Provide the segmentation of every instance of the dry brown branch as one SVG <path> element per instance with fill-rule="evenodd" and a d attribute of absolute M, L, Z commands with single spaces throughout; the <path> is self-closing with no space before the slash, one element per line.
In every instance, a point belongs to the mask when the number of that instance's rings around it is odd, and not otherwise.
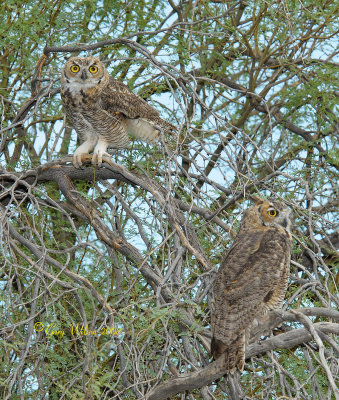
<path fill-rule="evenodd" d="M 213 362 L 206 367 L 189 375 L 170 379 L 166 382 L 154 387 L 147 397 L 148 400 L 162 400 L 174 395 L 177 393 L 202 387 L 221 378 L 224 374 L 224 361 L 221 356 L 218 360 Z M 264 341 L 250 345 L 246 352 L 246 359 L 277 349 L 287 349 L 310 342 L 314 339 L 311 333 L 305 328 L 298 329 L 269 338 Z M 316 329 L 323 333 L 339 335 L 339 324 L 322 322 L 314 325 Z"/>

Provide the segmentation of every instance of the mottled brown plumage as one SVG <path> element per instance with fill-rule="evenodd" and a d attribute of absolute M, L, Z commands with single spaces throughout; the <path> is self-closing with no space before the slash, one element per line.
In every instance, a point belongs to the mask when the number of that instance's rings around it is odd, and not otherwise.
<path fill-rule="evenodd" d="M 291 228 L 290 211 L 282 202 L 257 199 L 256 204 L 245 211 L 239 230 L 234 242 L 222 263 L 216 277 L 213 290 L 214 298 L 211 323 L 212 329 L 212 336 L 211 351 L 215 359 L 224 354 L 226 371 L 233 373 L 237 367 L 242 372 L 245 361 L 245 350 L 248 342 L 251 326 L 254 321 L 265 315 L 269 311 L 280 307 L 285 295 L 289 274 L 291 247 Z"/>
<path fill-rule="evenodd" d="M 160 129 L 168 132 L 176 130 L 174 126 L 160 118 L 159 113 L 145 101 L 135 94 L 123 83 L 110 77 L 102 62 L 97 57 L 73 57 L 67 61 L 62 71 L 61 78 L 62 85 L 61 96 L 66 115 L 77 132 L 82 143 L 74 153 L 73 164 L 78 168 L 82 163 L 82 157 L 94 149 L 92 163 L 100 166 L 103 159 L 110 160 L 110 156 L 107 152 L 107 147 L 124 148 L 129 143 L 129 135 L 147 142 L 154 142 L 159 140 Z"/>

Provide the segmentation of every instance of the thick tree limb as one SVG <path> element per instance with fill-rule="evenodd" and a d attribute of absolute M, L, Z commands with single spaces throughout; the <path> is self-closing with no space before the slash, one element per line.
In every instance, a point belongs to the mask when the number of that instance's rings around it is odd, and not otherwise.
<path fill-rule="evenodd" d="M 160 384 L 152 389 L 147 396 L 147 400 L 162 400 L 181 392 L 203 387 L 222 377 L 225 373 L 223 356 L 206 367 L 200 370 L 187 375 L 182 376 L 172 379 Z M 261 342 L 250 345 L 246 352 L 246 359 L 277 349 L 287 349 L 307 343 L 313 340 L 312 334 L 305 328 L 301 328 L 269 338 Z M 314 327 L 321 332 L 331 334 L 335 334 L 339 335 L 339 324 L 326 322 L 314 323 Z"/>
<path fill-rule="evenodd" d="M 84 200 L 80 194 L 75 192 L 71 180 L 83 180 L 96 181 L 110 179 L 117 179 L 132 185 L 142 188 L 151 194 L 160 206 L 168 216 L 170 222 L 179 235 L 185 248 L 193 253 L 193 254 L 205 270 L 211 270 L 212 265 L 204 253 L 195 231 L 191 226 L 180 209 L 180 202 L 173 198 L 159 183 L 145 175 L 143 175 L 130 171 L 126 168 L 117 164 L 103 168 L 96 169 L 92 168 L 77 169 L 73 167 L 62 166 L 54 162 L 40 166 L 36 169 L 26 171 L 20 174 L 16 173 L 3 174 L 0 178 L 0 183 L 6 187 L 6 182 L 19 179 L 31 184 L 36 181 L 38 182 L 53 181 L 57 182 L 61 190 L 71 203 L 78 207 L 82 207 L 82 212 L 92 221 L 95 226 L 100 225 L 101 238 L 107 244 L 113 245 L 112 238 L 107 236 L 107 228 L 98 215 L 96 210 L 91 209 L 91 213 L 95 213 L 95 219 L 89 212 L 88 206 L 83 204 Z M 130 259 L 134 257 L 137 262 L 141 264 L 142 260 L 136 254 L 136 249 L 126 249 L 119 243 L 114 243 L 113 248 L 119 248 L 120 252 L 124 251 L 124 255 L 128 256 Z M 67 157 L 66 161 L 70 161 Z"/>

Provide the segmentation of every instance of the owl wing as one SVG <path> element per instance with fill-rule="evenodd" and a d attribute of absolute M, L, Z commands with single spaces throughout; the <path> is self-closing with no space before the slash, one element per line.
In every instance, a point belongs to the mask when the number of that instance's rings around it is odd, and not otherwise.
<path fill-rule="evenodd" d="M 248 335 L 250 326 L 254 319 L 264 314 L 267 309 L 274 308 L 283 298 L 287 283 L 288 273 L 284 273 L 289 266 L 288 262 L 290 254 L 290 243 L 287 235 L 275 228 L 265 228 L 251 231 L 239 232 L 232 247 L 222 263 L 214 284 L 214 309 L 212 315 L 212 327 L 213 337 L 211 351 L 215 358 L 231 347 L 237 348 L 237 344 L 241 343 L 243 353 L 245 343 L 244 334 Z M 231 355 L 231 359 L 238 359 Z"/>
<path fill-rule="evenodd" d="M 132 92 L 130 90 L 126 85 L 119 81 L 112 78 L 110 78 L 108 84 L 104 89 L 101 96 L 101 105 L 107 112 L 120 113 L 131 119 L 140 118 L 159 118 L 159 113 L 144 100 L 140 97 Z"/>
<path fill-rule="evenodd" d="M 148 141 L 152 141 L 159 136 L 158 126 L 168 132 L 176 131 L 176 128 L 171 124 L 161 118 L 160 117 L 158 111 L 151 107 L 147 102 L 137 95 L 130 91 L 128 87 L 120 81 L 110 78 L 108 83 L 102 92 L 100 102 L 103 109 L 112 114 L 121 114 L 126 118 L 127 128 L 130 134 L 140 139 Z"/>

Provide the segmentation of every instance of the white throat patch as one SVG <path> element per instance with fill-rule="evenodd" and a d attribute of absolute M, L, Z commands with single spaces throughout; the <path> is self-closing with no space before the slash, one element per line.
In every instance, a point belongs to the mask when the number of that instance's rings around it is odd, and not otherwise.
<path fill-rule="evenodd" d="M 81 82 L 75 81 L 74 80 L 68 83 L 66 80 L 66 83 L 64 85 L 65 88 L 70 90 L 71 93 L 78 93 L 82 90 L 86 90 L 93 87 L 97 85 L 97 83 L 96 82 L 82 81 Z"/>

